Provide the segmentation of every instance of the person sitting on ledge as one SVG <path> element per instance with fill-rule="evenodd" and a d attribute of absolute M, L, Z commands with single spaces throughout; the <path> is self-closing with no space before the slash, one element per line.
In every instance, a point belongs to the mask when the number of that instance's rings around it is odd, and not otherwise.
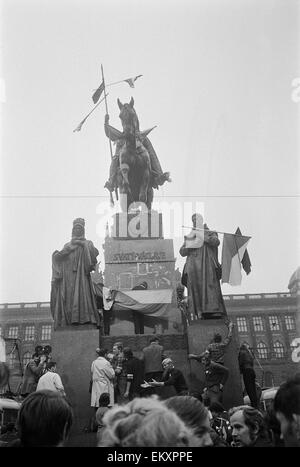
<path fill-rule="evenodd" d="M 158 382 L 159 381 L 153 380 L 148 382 L 149 385 L 154 387 L 173 386 L 178 396 L 179 395 L 188 395 L 188 388 L 184 376 L 180 370 L 175 368 L 174 364 L 171 358 L 167 358 L 163 360 L 162 364 L 164 371 L 162 378 L 162 381 Z"/>

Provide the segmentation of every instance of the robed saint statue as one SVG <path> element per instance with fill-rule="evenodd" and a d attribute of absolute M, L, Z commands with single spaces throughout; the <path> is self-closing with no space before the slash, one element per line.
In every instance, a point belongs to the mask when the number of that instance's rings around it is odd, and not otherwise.
<path fill-rule="evenodd" d="M 50 308 L 54 323 L 54 328 L 67 325 L 86 324 L 90 323 L 95 324 L 99 324 L 99 317 L 90 273 L 95 269 L 97 262 L 98 251 L 90 240 L 86 240 L 85 235 L 85 222 L 83 218 L 78 218 L 73 221 L 72 238 L 70 242 L 66 243 L 61 251 L 56 250 L 52 256 L 52 271 L 51 294 Z"/>
<path fill-rule="evenodd" d="M 184 239 L 184 243 L 180 249 L 180 256 L 187 257 L 182 276 L 182 284 L 188 288 L 188 307 L 189 311 L 192 315 L 206 319 L 221 318 L 227 316 L 226 310 L 223 298 L 220 284 L 221 276 L 221 266 L 218 261 L 218 247 L 220 243 L 217 232 L 209 230 L 206 224 L 203 225 L 203 217 L 199 213 L 192 216 L 193 227 L 191 231 Z"/>

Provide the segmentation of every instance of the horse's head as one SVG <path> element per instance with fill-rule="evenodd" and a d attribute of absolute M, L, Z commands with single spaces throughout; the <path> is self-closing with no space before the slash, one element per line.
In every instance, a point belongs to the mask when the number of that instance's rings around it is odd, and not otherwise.
<path fill-rule="evenodd" d="M 120 111 L 119 117 L 120 117 L 123 128 L 123 133 L 124 131 L 125 136 L 134 137 L 134 139 L 137 131 L 138 133 L 139 129 L 139 121 L 136 113 L 134 107 L 134 101 L 132 97 L 129 103 L 122 104 L 120 100 L 118 98 L 117 100 Z"/>

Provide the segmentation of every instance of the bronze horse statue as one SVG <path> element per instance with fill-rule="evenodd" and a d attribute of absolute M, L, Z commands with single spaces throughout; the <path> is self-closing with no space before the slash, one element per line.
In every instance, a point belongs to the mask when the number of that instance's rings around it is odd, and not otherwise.
<path fill-rule="evenodd" d="M 138 117 L 134 108 L 134 101 L 132 97 L 129 103 L 122 104 L 118 98 L 117 102 L 120 110 L 119 114 L 124 132 L 120 132 L 108 124 L 108 116 L 106 116 L 105 123 L 105 130 L 106 134 L 111 140 L 116 142 L 116 151 L 110 169 L 110 177 L 105 186 L 112 192 L 117 188 L 119 188 L 121 199 L 124 194 L 126 201 L 122 206 L 122 210 L 127 211 L 130 205 L 135 202 L 141 202 L 145 204 L 150 211 L 153 199 L 153 188 L 157 188 L 165 182 L 170 180 L 168 172 L 163 173 L 159 162 L 155 152 L 147 136 L 153 128 L 145 131 L 140 131 Z"/>

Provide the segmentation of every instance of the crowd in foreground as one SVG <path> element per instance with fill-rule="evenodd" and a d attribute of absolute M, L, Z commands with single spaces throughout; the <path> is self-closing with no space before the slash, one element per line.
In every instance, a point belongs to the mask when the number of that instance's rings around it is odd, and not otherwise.
<path fill-rule="evenodd" d="M 300 418 L 300 374 L 283 384 L 277 392 L 274 402 L 275 419 L 279 422 L 280 434 L 275 432 L 272 424 L 261 411 L 249 406 L 241 406 L 230 409 L 228 415 L 216 403 L 207 409 L 202 402 L 193 396 L 174 396 L 165 400 L 159 400 L 157 396 L 146 398 L 135 398 L 130 402 L 109 408 L 109 393 L 101 394 L 100 406 L 95 417 L 98 422 L 97 445 L 104 447 L 211 447 L 215 446 L 246 447 L 300 446 L 299 422 Z M 30 394 L 23 402 L 17 419 L 18 439 L 7 444 L 7 446 L 63 446 L 67 440 L 73 420 L 72 408 L 65 396 L 58 392 L 47 390 L 41 390 Z"/>
<path fill-rule="evenodd" d="M 96 445 L 100 447 L 237 447 L 274 447 L 279 446 L 292 447 L 300 447 L 300 373 L 281 385 L 275 397 L 272 413 L 267 414 L 251 406 L 232 407 L 227 413 L 220 403 L 213 403 L 207 408 L 198 398 L 188 394 L 175 396 L 161 401 L 156 394 L 148 397 L 137 397 L 126 403 L 110 406 L 110 398 L 108 393 L 101 394 L 96 415 L 98 428 Z M 72 407 L 65 395 L 58 391 L 43 389 L 29 394 L 23 401 L 18 414 L 15 440 L 9 442 L 9 435 L 13 430 L 6 431 L 8 441 L 4 441 L 5 433 L 1 437 L 3 446 L 11 447 L 64 446 L 67 441 L 74 418 Z"/>

